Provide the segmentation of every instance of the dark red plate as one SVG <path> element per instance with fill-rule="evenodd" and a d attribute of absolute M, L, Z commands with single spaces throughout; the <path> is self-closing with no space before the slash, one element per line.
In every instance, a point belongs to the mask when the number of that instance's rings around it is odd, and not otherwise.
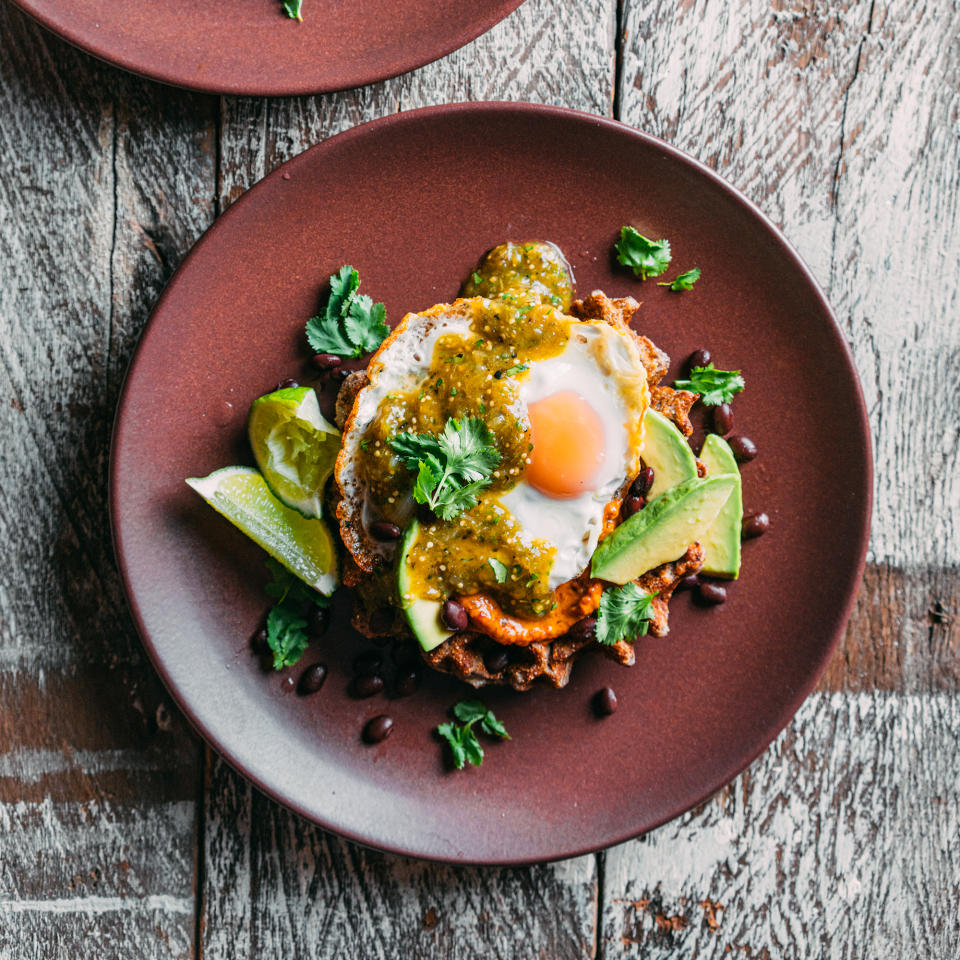
<path fill-rule="evenodd" d="M 187 0 L 155 0 L 146 4 L 124 0 L 12 0 L 44 26 L 84 50 L 116 66 L 165 83 L 211 93 L 268 96 L 320 93 L 352 88 L 395 76 L 440 58 L 479 36 L 521 4 L 516 0 L 303 0 L 303 23 L 288 19 L 279 0 L 215 0 L 202 4 Z"/>
<path fill-rule="evenodd" d="M 152 659 L 181 707 L 212 746 L 264 791 L 325 827 L 368 845 L 439 860 L 512 863 L 564 857 L 614 844 L 657 826 L 703 800 L 743 769 L 778 733 L 814 686 L 848 618 L 862 571 L 871 505 L 871 446 L 860 389 L 847 347 L 816 282 L 781 235 L 748 201 L 704 167 L 665 144 L 616 122 L 555 108 L 513 104 L 451 105 L 396 115 L 348 131 L 296 157 L 249 192 L 210 229 L 172 279 L 143 335 L 123 391 L 114 433 L 111 500 L 117 551 L 136 622 Z M 305 699 L 284 691 L 281 675 L 261 672 L 248 644 L 267 606 L 263 554 L 187 488 L 182 479 L 249 459 L 243 426 L 249 403 L 284 377 L 304 378 L 309 368 L 302 321 L 316 310 L 327 276 L 347 261 L 359 268 L 363 290 L 386 302 L 389 319 L 452 297 L 480 254 L 504 238 L 555 240 L 572 260 L 581 293 L 598 288 L 645 301 L 634 323 L 671 354 L 673 378 L 692 349 L 708 346 L 720 367 L 742 368 L 748 387 L 734 402 L 738 428 L 757 443 L 760 455 L 743 469 L 745 507 L 771 516 L 771 532 L 745 545 L 743 571 L 723 608 L 703 609 L 681 594 L 672 601 L 670 637 L 638 641 L 636 667 L 625 669 L 596 654 L 581 659 L 566 690 L 488 691 L 481 696 L 515 735 L 511 742 L 489 743 L 483 767 L 450 773 L 432 730 L 470 688 L 432 673 L 413 698 L 352 700 L 347 691 L 352 656 L 370 646 L 340 622 L 303 662 L 326 661 L 331 671 L 321 694 Z M 704 275 L 692 292 L 679 294 L 635 279 L 612 262 L 611 246 L 624 222 L 672 242 L 676 271 L 701 266 Z M 373 748 L 359 738 L 365 720 L 382 712 L 397 720 L 392 738 Z M 616 687 L 621 708 L 606 720 L 592 716 L 589 699 L 605 683 Z"/>

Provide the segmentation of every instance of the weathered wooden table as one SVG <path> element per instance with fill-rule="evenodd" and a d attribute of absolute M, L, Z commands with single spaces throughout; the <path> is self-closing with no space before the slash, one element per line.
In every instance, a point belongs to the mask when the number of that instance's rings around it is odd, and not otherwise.
<path fill-rule="evenodd" d="M 6 4 L 0 4 L 0 438 L 0 532 L 4 545 L 0 592 L 0 958 L 431 958 L 718 957 L 955 958 L 960 956 L 960 340 L 960 4 L 955 0 L 530 0 L 498 27 L 458 53 L 403 78 L 338 95 L 290 100 L 221 99 L 177 92 L 106 67 L 44 33 Z M 168 699 L 132 630 L 114 566 L 105 501 L 110 427 L 123 371 L 153 303 L 179 261 L 216 215 L 280 161 L 357 122 L 421 105 L 463 99 L 528 99 L 611 115 L 665 138 L 717 169 L 782 226 L 826 289 L 857 360 L 873 427 L 877 467 L 875 520 L 867 574 L 846 640 L 822 683 L 775 745 L 742 776 L 701 808 L 641 840 L 592 856 L 530 869 L 455 869 L 371 853 L 326 835 L 261 796 L 202 747 Z"/>

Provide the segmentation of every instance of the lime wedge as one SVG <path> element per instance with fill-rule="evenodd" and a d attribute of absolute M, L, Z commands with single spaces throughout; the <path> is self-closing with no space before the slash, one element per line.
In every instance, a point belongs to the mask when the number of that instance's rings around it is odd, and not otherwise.
<path fill-rule="evenodd" d="M 323 487 L 333 470 L 339 447 L 339 431 L 323 417 L 314 389 L 305 387 L 282 388 L 255 400 L 251 407 L 248 420 L 248 435 L 255 459 L 266 482 L 283 503 L 308 517 L 320 517 L 322 513 Z"/>
<path fill-rule="evenodd" d="M 325 523 L 321 519 L 307 518 L 280 502 L 274 495 L 259 472 L 251 467 L 232 466 L 220 469 L 203 478 L 189 478 L 185 481 L 214 508 L 288 569 L 311 587 L 328 596 L 338 584 L 337 557 L 332 537 Z"/>

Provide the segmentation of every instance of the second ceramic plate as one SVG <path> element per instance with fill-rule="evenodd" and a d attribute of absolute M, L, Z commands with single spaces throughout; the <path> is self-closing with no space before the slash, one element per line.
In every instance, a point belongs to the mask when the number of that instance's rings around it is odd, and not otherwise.
<path fill-rule="evenodd" d="M 286 17 L 279 0 L 219 0 L 201 5 L 187 0 L 155 0 L 147 4 L 123 0 L 13 0 L 48 29 L 95 56 L 129 71 L 170 84 L 211 93 L 269 96 L 320 93 L 361 86 L 411 70 L 447 54 L 480 35 L 520 5 L 522 0 L 307 0 L 303 0 L 301 23 Z"/>
<path fill-rule="evenodd" d="M 375 847 L 444 860 L 509 863 L 568 856 L 623 841 L 689 809 L 734 776 L 773 739 L 812 688 L 844 626 L 861 575 L 871 503 L 871 451 L 860 390 L 847 348 L 818 287 L 788 244 L 751 204 L 707 169 L 653 138 L 611 121 L 553 108 L 490 104 L 450 106 L 397 115 L 346 132 L 288 162 L 236 203 L 201 240 L 168 286 L 143 336 L 124 387 L 114 438 L 111 500 L 117 549 L 134 616 L 152 658 L 182 708 L 209 742 L 262 789 L 323 826 Z M 515 737 L 489 746 L 483 767 L 450 773 L 432 731 L 470 688 L 430 672 L 413 698 L 357 700 L 348 695 L 349 663 L 370 644 L 348 629 L 344 615 L 303 662 L 326 661 L 330 674 L 320 695 L 299 699 L 277 674 L 261 672 L 248 643 L 265 610 L 263 555 L 188 489 L 182 479 L 249 459 L 243 426 L 250 402 L 283 378 L 309 375 L 303 320 L 315 312 L 328 275 L 348 261 L 359 269 L 365 292 L 385 301 L 390 319 L 453 297 L 481 253 L 507 238 L 553 240 L 568 254 L 582 294 L 596 289 L 645 301 L 633 323 L 673 356 L 672 379 L 692 349 L 709 347 L 720 367 L 742 368 L 748 387 L 735 401 L 737 428 L 756 441 L 760 456 L 742 469 L 746 508 L 771 514 L 771 532 L 745 546 L 743 571 L 723 608 L 698 609 L 685 594 L 672 601 L 670 636 L 637 642 L 637 665 L 627 670 L 596 654 L 582 657 L 566 690 L 485 691 L 483 696 Z M 631 277 L 611 257 L 611 245 L 625 222 L 672 242 L 675 268 L 704 271 L 694 291 L 678 295 Z M 392 738 L 372 748 L 359 738 L 365 719 L 386 711 L 397 721 Z M 604 683 L 616 687 L 621 708 L 600 721 L 589 710 L 590 696 Z"/>

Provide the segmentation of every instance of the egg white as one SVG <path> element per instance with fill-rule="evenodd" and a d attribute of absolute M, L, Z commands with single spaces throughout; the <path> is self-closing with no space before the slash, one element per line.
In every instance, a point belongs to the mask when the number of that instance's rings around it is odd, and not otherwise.
<path fill-rule="evenodd" d="M 592 483 L 592 489 L 572 498 L 555 499 L 536 489 L 521 477 L 517 485 L 499 497 L 501 504 L 513 515 L 528 537 L 547 541 L 557 548 L 548 579 L 551 590 L 580 574 L 586 567 L 602 532 L 604 507 L 618 496 L 626 480 L 637 473 L 642 435 L 637 428 L 647 404 L 647 381 L 633 340 L 603 323 L 572 323 L 568 342 L 562 354 L 532 363 L 520 386 L 520 401 L 526 407 L 558 392 L 575 390 L 595 412 L 602 423 L 605 456 Z M 569 446 L 575 451 L 579 438 L 571 433 Z"/>
<path fill-rule="evenodd" d="M 560 355 L 528 363 L 529 370 L 519 375 L 520 408 L 562 390 L 576 390 L 593 407 L 603 424 L 606 455 L 592 489 L 573 499 L 554 499 L 533 488 L 523 479 L 497 498 L 521 525 L 524 541 L 543 540 L 557 547 L 548 579 L 551 590 L 585 570 L 601 532 L 605 505 L 616 497 L 627 480 L 637 473 L 642 439 L 642 420 L 648 400 L 646 376 L 635 341 L 630 335 L 599 321 L 571 321 L 569 341 Z M 344 432 L 342 453 L 338 460 L 337 477 L 349 506 L 349 514 L 362 522 L 363 530 L 379 515 L 354 467 L 360 441 L 389 393 L 411 390 L 429 375 L 436 340 L 447 334 L 471 335 L 471 327 L 484 302 L 478 298 L 403 317 L 398 334 L 389 340 L 367 368 L 368 385 L 358 394 L 350 422 Z M 364 545 L 368 551 L 389 558 L 397 547 L 365 536 Z M 396 506 L 398 524 L 413 515 L 415 505 L 410 495 Z"/>

